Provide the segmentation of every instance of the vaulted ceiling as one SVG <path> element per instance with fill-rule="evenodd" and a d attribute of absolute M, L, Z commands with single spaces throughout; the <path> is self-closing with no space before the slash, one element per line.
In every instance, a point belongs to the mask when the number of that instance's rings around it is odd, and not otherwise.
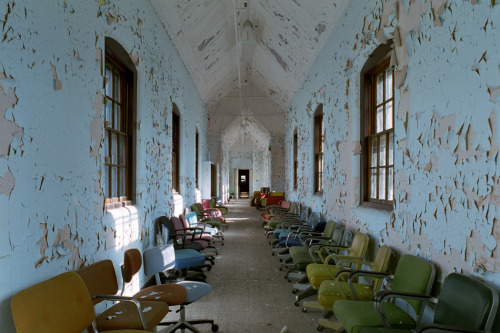
<path fill-rule="evenodd" d="M 209 112 L 209 132 L 223 134 L 228 128 L 241 121 L 242 127 L 250 119 L 259 123 L 268 131 L 270 136 L 284 135 L 284 118 L 285 110 L 348 5 L 350 0 L 151 0 L 151 1 L 192 77 Z"/>

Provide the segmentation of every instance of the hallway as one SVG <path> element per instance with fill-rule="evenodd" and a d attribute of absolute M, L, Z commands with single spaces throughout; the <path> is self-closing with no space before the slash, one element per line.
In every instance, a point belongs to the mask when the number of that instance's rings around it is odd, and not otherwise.
<path fill-rule="evenodd" d="M 208 274 L 207 282 L 211 284 L 213 289 L 209 295 L 198 302 L 192 304 L 187 307 L 187 318 L 214 318 L 219 325 L 219 332 L 224 333 L 244 332 L 277 333 L 286 325 L 289 333 L 299 333 L 316 332 L 317 319 L 322 315 L 318 312 L 302 313 L 301 308 L 293 305 L 295 297 L 291 292 L 291 286 L 284 278 L 284 273 L 279 271 L 278 259 L 271 255 L 271 250 L 264 235 L 259 213 L 255 208 L 249 206 L 248 200 L 240 200 L 226 205 L 229 210 L 227 217 L 230 227 L 224 232 L 225 240 L 225 245 L 220 247 L 218 259 L 212 270 Z M 200 325 L 201 332 L 211 332 L 209 325 Z M 174 319 L 178 317 L 177 313 L 171 312 L 168 317 Z"/>

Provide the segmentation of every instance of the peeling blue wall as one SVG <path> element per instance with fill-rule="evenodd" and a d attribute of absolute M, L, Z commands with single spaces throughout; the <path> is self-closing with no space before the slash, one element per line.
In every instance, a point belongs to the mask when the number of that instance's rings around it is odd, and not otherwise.
<path fill-rule="evenodd" d="M 171 187 L 171 121 L 172 103 L 176 102 L 181 114 L 181 204 L 189 206 L 195 199 L 194 134 L 197 128 L 200 135 L 201 161 L 206 160 L 207 113 L 198 92 L 177 52 L 148 1 L 127 0 L 113 1 L 37 1 L 17 0 L 0 2 L 0 16 L 5 19 L 0 46 L 0 212 L 0 325 L 2 332 L 13 332 L 13 325 L 10 312 L 10 296 L 21 289 L 59 273 L 105 258 L 111 258 L 117 265 L 121 263 L 124 249 L 130 247 L 146 247 L 152 242 L 154 217 L 174 212 Z M 103 163 L 103 78 L 101 74 L 104 41 L 107 36 L 114 38 L 129 52 L 137 67 L 137 195 L 134 206 L 107 211 L 104 206 L 102 167 Z"/>
<path fill-rule="evenodd" d="M 376 242 L 390 245 L 399 252 L 423 255 L 436 263 L 443 274 L 456 271 L 479 276 L 500 287 L 500 268 L 498 244 L 500 237 L 499 165 L 498 161 L 500 106 L 500 34 L 498 30 L 500 19 L 500 6 L 491 1 L 451 1 L 407 0 L 375 1 L 353 1 L 290 104 L 286 122 L 286 142 L 292 142 L 295 128 L 299 134 L 299 190 L 293 192 L 293 146 L 287 145 L 287 191 L 291 197 L 332 218 L 345 218 L 351 229 L 368 232 Z M 397 66 L 396 74 L 395 171 L 395 204 L 392 213 L 359 206 L 360 184 L 360 71 L 374 49 L 392 37 L 395 45 L 392 59 Z M 312 195 L 312 114 L 319 103 L 324 103 L 325 139 L 325 167 L 324 192 L 322 196 Z"/>

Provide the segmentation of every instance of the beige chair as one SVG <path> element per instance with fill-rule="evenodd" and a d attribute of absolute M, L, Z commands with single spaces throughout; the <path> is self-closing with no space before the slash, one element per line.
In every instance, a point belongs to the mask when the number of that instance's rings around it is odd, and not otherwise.
<path fill-rule="evenodd" d="M 93 301 L 85 284 L 81 277 L 76 272 L 67 272 L 27 288 L 14 295 L 11 301 L 12 313 L 17 333 L 80 333 L 93 324 L 95 316 Z M 109 333 L 144 333 L 147 331 L 125 329 L 127 330 L 113 331 Z"/>

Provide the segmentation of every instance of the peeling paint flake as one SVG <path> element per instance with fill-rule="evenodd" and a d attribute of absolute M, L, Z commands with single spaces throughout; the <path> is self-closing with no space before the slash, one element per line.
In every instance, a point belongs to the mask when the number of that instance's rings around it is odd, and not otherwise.
<path fill-rule="evenodd" d="M 53 65 L 51 65 L 51 69 L 53 73 L 54 86 L 54 90 L 56 90 L 57 91 L 62 89 L 62 83 L 58 78 L 56 70 L 56 67 Z"/>

